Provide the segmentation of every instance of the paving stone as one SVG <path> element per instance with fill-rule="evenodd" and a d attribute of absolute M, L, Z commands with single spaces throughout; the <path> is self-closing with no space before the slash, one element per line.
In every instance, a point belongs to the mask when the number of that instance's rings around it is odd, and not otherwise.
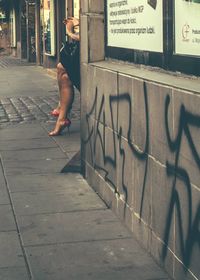
<path fill-rule="evenodd" d="M 23 161 L 30 160 L 28 161 L 37 160 L 44 160 L 48 161 L 65 157 L 67 160 L 67 156 L 66 156 L 58 147 L 54 148 L 35 149 L 34 152 L 34 153 L 30 150 L 11 151 L 2 151 L 1 154 L 4 162 L 5 161 Z"/>
<path fill-rule="evenodd" d="M 25 174 L 23 176 L 19 175 L 11 176 L 8 175 L 7 178 L 9 185 L 10 192 L 24 192 L 45 191 L 55 191 L 66 190 L 66 188 L 74 188 L 78 191 L 89 192 L 90 188 L 80 174 L 69 174 L 68 172 L 67 176 L 64 174 Z"/>
<path fill-rule="evenodd" d="M 1 137 L 0 140 L 0 151 L 9 151 L 33 149 L 43 148 L 47 148 L 56 147 L 56 145 L 50 137 L 47 138 L 43 137 L 44 138 L 27 139 L 9 140 L 1 140 Z M 23 136 L 22 134 L 21 137 Z"/>
<path fill-rule="evenodd" d="M 4 162 L 4 166 L 6 174 L 6 175 L 10 175 L 23 174 L 21 175 L 28 174 L 36 174 L 61 173 L 67 162 L 66 157 L 63 153 L 63 158 L 55 159 L 51 159 L 47 158 L 42 160 L 36 160 L 16 161 L 10 161 Z"/>
<path fill-rule="evenodd" d="M 43 137 L 47 137 L 47 133 L 46 132 L 40 125 L 36 124 L 31 124 L 31 126 L 28 124 L 19 124 L 11 128 L 9 127 L 2 130 L 0 130 L 0 140 L 12 140 L 23 139 L 23 140 L 27 139 L 40 138 L 40 141 L 43 142 Z"/>
<path fill-rule="evenodd" d="M 0 232 L 4 232 L 9 231 L 16 230 L 16 227 L 14 219 L 12 210 L 10 205 L 0 205 Z"/>
<path fill-rule="evenodd" d="M 1 164 L 0 167 L 0 205 L 5 204 L 3 205 L 8 204 L 10 204 L 10 200 L 9 199 L 7 190 L 6 185 L 6 184 L 2 168 Z"/>
<path fill-rule="evenodd" d="M 24 246 L 61 243 L 66 242 L 70 243 L 75 242 L 79 242 L 99 240 L 118 239 L 131 237 L 131 235 L 128 231 L 119 221 L 112 212 L 108 209 L 104 210 L 78 211 L 71 212 L 51 214 L 43 214 L 23 216 L 18 216 L 18 221 L 21 233 L 23 237 Z"/>
<path fill-rule="evenodd" d="M 26 249 L 32 269 L 33 275 L 37 280 L 64 280 L 68 279 L 73 280 L 112 280 L 114 279 L 119 280 L 123 279 L 130 280 L 165 280 L 169 279 L 168 277 L 138 245 L 134 240 L 126 239 L 118 239 L 116 240 L 110 240 L 68 244 L 37 247 L 27 247 Z"/>
<path fill-rule="evenodd" d="M 26 268 L 25 266 L 19 267 L 21 266 L 16 266 L 18 267 L 0 268 L 0 280 L 25 280 L 29 279 Z"/>
<path fill-rule="evenodd" d="M 34 215 L 42 213 L 48 214 L 65 212 L 82 211 L 105 209 L 107 208 L 105 204 L 97 197 L 95 193 L 90 190 L 84 192 L 80 187 L 75 186 L 71 187 L 67 187 L 62 190 L 56 189 L 49 191 L 47 190 L 35 192 L 30 190 L 29 192 L 20 192 L 12 193 L 13 202 L 15 206 L 15 210 L 17 215 L 24 215 L 25 212 L 27 216 L 28 215 Z M 88 201 L 90 202 L 88 205 Z"/>
<path fill-rule="evenodd" d="M 0 255 L 0 268 L 18 266 L 23 266 L 25 265 L 22 251 L 20 246 L 18 237 L 18 233 L 13 231 L 14 232 L 0 232 L 0 241 L 1 239 L 0 246 L 0 250 L 1 254 Z"/>

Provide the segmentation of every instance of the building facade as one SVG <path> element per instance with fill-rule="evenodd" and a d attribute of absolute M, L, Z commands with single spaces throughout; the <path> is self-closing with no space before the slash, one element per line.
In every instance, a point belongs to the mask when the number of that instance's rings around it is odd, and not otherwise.
<path fill-rule="evenodd" d="M 63 23 L 63 19 L 69 16 L 79 16 L 79 0 L 18 0 L 12 2 L 12 7 L 10 11 L 10 41 L 12 54 L 22 59 L 26 59 L 30 62 L 34 62 L 47 68 L 55 68 L 57 63 L 59 60 L 59 51 L 62 45 L 66 40 L 65 27 Z"/>
<path fill-rule="evenodd" d="M 200 279 L 200 269 L 199 265 L 200 251 L 200 171 L 200 144 L 199 140 L 200 126 L 200 28 L 199 23 L 200 5 L 199 1 L 176 0 L 160 1 L 153 0 L 97 1 L 82 0 L 81 5 L 81 124 L 82 158 L 83 171 L 87 180 L 105 201 L 126 224 L 140 242 L 167 271 L 173 279 Z"/>

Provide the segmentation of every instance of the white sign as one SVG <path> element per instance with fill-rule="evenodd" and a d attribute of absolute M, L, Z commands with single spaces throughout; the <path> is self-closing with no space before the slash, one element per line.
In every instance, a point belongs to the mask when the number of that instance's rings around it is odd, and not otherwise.
<path fill-rule="evenodd" d="M 178 54 L 193 55 L 200 56 L 200 0 L 194 0 L 189 2 L 185 0 L 176 0 L 175 3 L 175 53 Z"/>
<path fill-rule="evenodd" d="M 126 0 L 122 1 L 116 0 L 107 0 L 107 26 L 108 46 L 124 48 L 150 51 L 159 52 L 163 52 L 163 0 Z"/>

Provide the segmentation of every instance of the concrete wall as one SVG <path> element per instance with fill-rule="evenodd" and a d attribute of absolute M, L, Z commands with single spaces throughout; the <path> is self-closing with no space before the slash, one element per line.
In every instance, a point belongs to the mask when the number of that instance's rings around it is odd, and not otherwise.
<path fill-rule="evenodd" d="M 104 1 L 86 1 L 81 1 L 81 124 L 82 158 L 86 179 L 105 201 L 127 225 L 140 242 L 167 271 L 175 279 L 200 279 L 200 268 L 199 264 L 200 254 L 200 171 L 200 95 L 199 78 L 178 76 L 153 69 L 131 65 L 126 63 L 109 61 L 104 61 Z"/>

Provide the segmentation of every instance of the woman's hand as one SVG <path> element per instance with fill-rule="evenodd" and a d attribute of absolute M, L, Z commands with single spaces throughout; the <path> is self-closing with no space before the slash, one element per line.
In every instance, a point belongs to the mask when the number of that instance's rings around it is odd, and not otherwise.
<path fill-rule="evenodd" d="M 79 20 L 73 17 L 70 17 L 66 19 L 62 22 L 66 25 L 66 32 L 68 36 L 74 40 L 80 41 L 79 40 L 79 33 L 74 33 L 74 27 L 78 27 L 79 25 Z"/>

